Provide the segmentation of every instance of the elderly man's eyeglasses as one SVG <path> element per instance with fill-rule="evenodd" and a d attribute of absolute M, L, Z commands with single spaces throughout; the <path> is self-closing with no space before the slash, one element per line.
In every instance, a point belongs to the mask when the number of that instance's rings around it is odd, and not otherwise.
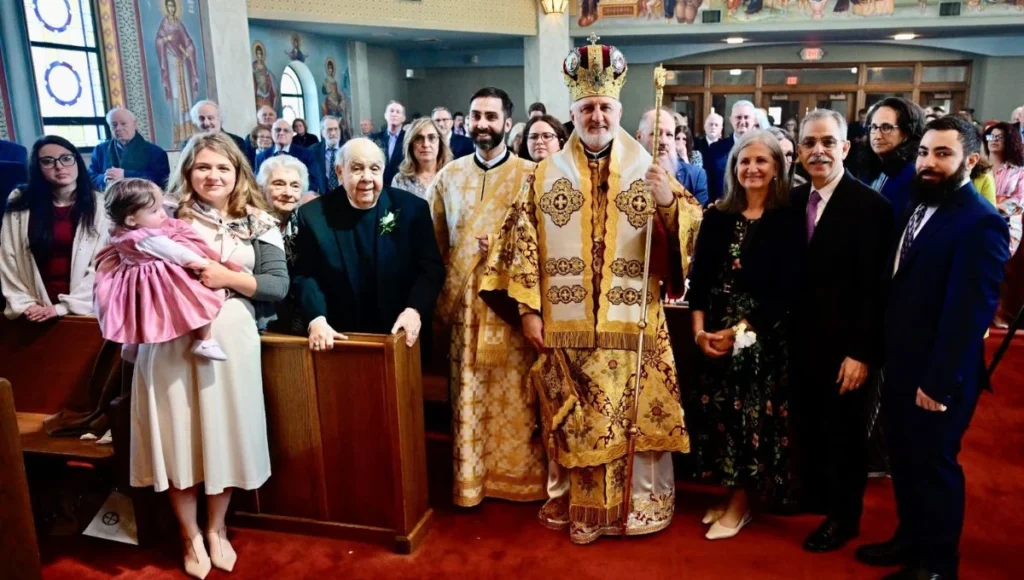
<path fill-rule="evenodd" d="M 75 165 L 76 161 L 74 156 L 71 154 L 65 154 L 58 157 L 39 157 L 39 165 L 44 168 L 51 168 L 58 164 L 63 167 L 67 167 Z"/>
<path fill-rule="evenodd" d="M 1004 139 L 1003 135 L 989 134 L 985 136 L 986 142 L 1002 142 Z"/>
<path fill-rule="evenodd" d="M 554 139 L 558 136 L 556 134 L 548 132 L 542 133 L 533 133 L 528 136 L 528 140 L 532 142 L 536 142 L 542 140 L 546 142 Z"/>
<path fill-rule="evenodd" d="M 880 132 L 881 134 L 886 135 L 891 134 L 897 127 L 893 125 L 887 123 L 881 125 L 871 124 L 868 128 L 870 133 Z"/>

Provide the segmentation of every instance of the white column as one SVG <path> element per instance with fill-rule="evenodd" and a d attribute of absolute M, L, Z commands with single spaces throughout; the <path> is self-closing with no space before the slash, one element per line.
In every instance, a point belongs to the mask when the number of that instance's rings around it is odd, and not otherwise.
<path fill-rule="evenodd" d="M 205 52 L 209 98 L 220 105 L 223 130 L 243 136 L 247 135 L 256 123 L 255 90 L 252 73 L 252 64 L 246 0 L 203 0 Z"/>
<path fill-rule="evenodd" d="M 348 42 L 350 81 L 352 93 L 352 132 L 357 135 L 362 118 L 373 118 L 373 102 L 371 104 L 369 70 L 367 52 L 367 46 L 365 42 Z"/>
<path fill-rule="evenodd" d="M 525 115 L 527 106 L 535 101 L 544 103 L 549 113 L 563 121 L 568 121 L 570 101 L 568 91 L 563 79 L 562 70 L 564 60 L 572 45 L 569 33 L 569 13 L 545 15 L 538 5 L 537 11 L 538 25 L 538 36 L 524 38 L 524 84 L 526 101 L 519 110 Z"/>

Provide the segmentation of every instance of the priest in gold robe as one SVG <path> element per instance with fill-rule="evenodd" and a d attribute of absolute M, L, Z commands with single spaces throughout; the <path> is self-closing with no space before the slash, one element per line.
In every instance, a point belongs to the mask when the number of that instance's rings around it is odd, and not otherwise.
<path fill-rule="evenodd" d="M 681 291 L 684 269 L 701 214 L 699 203 L 682 189 L 673 190 L 671 177 L 620 125 L 622 107 L 618 98 L 626 76 L 626 61 L 617 48 L 593 44 L 571 50 L 562 67 L 573 101 L 570 113 L 576 129 L 562 150 L 539 164 L 529 185 L 514 202 L 487 257 L 480 293 L 492 308 L 508 319 L 519 317 L 525 337 L 541 352 L 529 375 L 540 407 L 544 441 L 549 460 L 548 500 L 538 516 L 542 524 L 553 529 L 569 529 L 571 541 L 582 545 L 609 534 L 640 535 L 666 529 L 674 513 L 675 489 L 671 453 L 689 451 L 676 370 L 659 294 L 662 281 L 673 294 Z M 632 417 L 643 292 L 647 294 L 648 309 L 636 420 L 637 433 L 628 514 L 623 501 L 627 489 L 628 433 Z M 643 270 L 648 222 L 654 226 L 650 277 L 644 285 Z"/>
<path fill-rule="evenodd" d="M 534 163 L 514 156 L 505 145 L 505 134 L 511 129 L 512 101 L 503 90 L 487 86 L 473 95 L 470 106 L 469 129 L 476 153 L 447 164 L 435 179 L 431 195 L 435 234 L 447 265 L 448 275 L 436 309 L 439 321 L 451 326 L 450 369 L 453 410 L 454 504 L 466 507 L 477 505 L 486 497 L 518 501 L 534 501 L 546 498 L 546 459 L 537 428 L 536 402 L 526 377 L 538 354 L 519 332 L 490 310 L 477 294 L 487 252 L 512 202 L 534 171 Z"/>

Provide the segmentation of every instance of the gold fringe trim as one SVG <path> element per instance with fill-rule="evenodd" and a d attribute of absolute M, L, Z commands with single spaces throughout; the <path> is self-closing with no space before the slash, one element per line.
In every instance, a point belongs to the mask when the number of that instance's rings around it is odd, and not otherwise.
<path fill-rule="evenodd" d="M 622 504 L 620 502 L 610 507 L 590 507 L 570 505 L 569 510 L 569 516 L 571 521 L 592 526 L 605 526 L 620 522 L 622 515 Z"/>
<path fill-rule="evenodd" d="M 589 330 L 587 331 L 567 331 L 545 332 L 545 346 L 549 348 L 595 348 L 596 343 L 594 331 Z"/>
<path fill-rule="evenodd" d="M 627 452 L 627 443 L 623 442 L 606 448 L 581 452 L 574 452 L 562 450 L 555 459 L 558 464 L 566 468 L 579 468 L 600 466 L 625 456 Z M 661 451 L 673 451 L 683 453 L 690 453 L 690 443 L 688 434 L 683 435 L 642 437 L 637 439 L 636 452 Z"/>

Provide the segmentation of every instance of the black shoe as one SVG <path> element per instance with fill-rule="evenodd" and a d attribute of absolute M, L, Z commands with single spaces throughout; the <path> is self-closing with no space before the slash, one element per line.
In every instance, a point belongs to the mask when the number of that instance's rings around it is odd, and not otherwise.
<path fill-rule="evenodd" d="M 918 567 L 906 567 L 895 573 L 886 576 L 881 580 L 956 580 L 956 576 L 949 576 L 930 571 L 924 568 Z"/>
<path fill-rule="evenodd" d="M 855 551 L 855 558 L 862 563 L 872 566 L 886 567 L 899 565 L 908 566 L 915 562 L 909 550 L 894 537 L 886 542 L 862 545 Z"/>
<path fill-rule="evenodd" d="M 859 535 L 859 529 L 855 526 L 843 524 L 835 520 L 827 519 L 814 532 L 807 537 L 803 544 L 805 550 L 813 552 L 827 552 L 840 549 L 850 540 Z"/>

